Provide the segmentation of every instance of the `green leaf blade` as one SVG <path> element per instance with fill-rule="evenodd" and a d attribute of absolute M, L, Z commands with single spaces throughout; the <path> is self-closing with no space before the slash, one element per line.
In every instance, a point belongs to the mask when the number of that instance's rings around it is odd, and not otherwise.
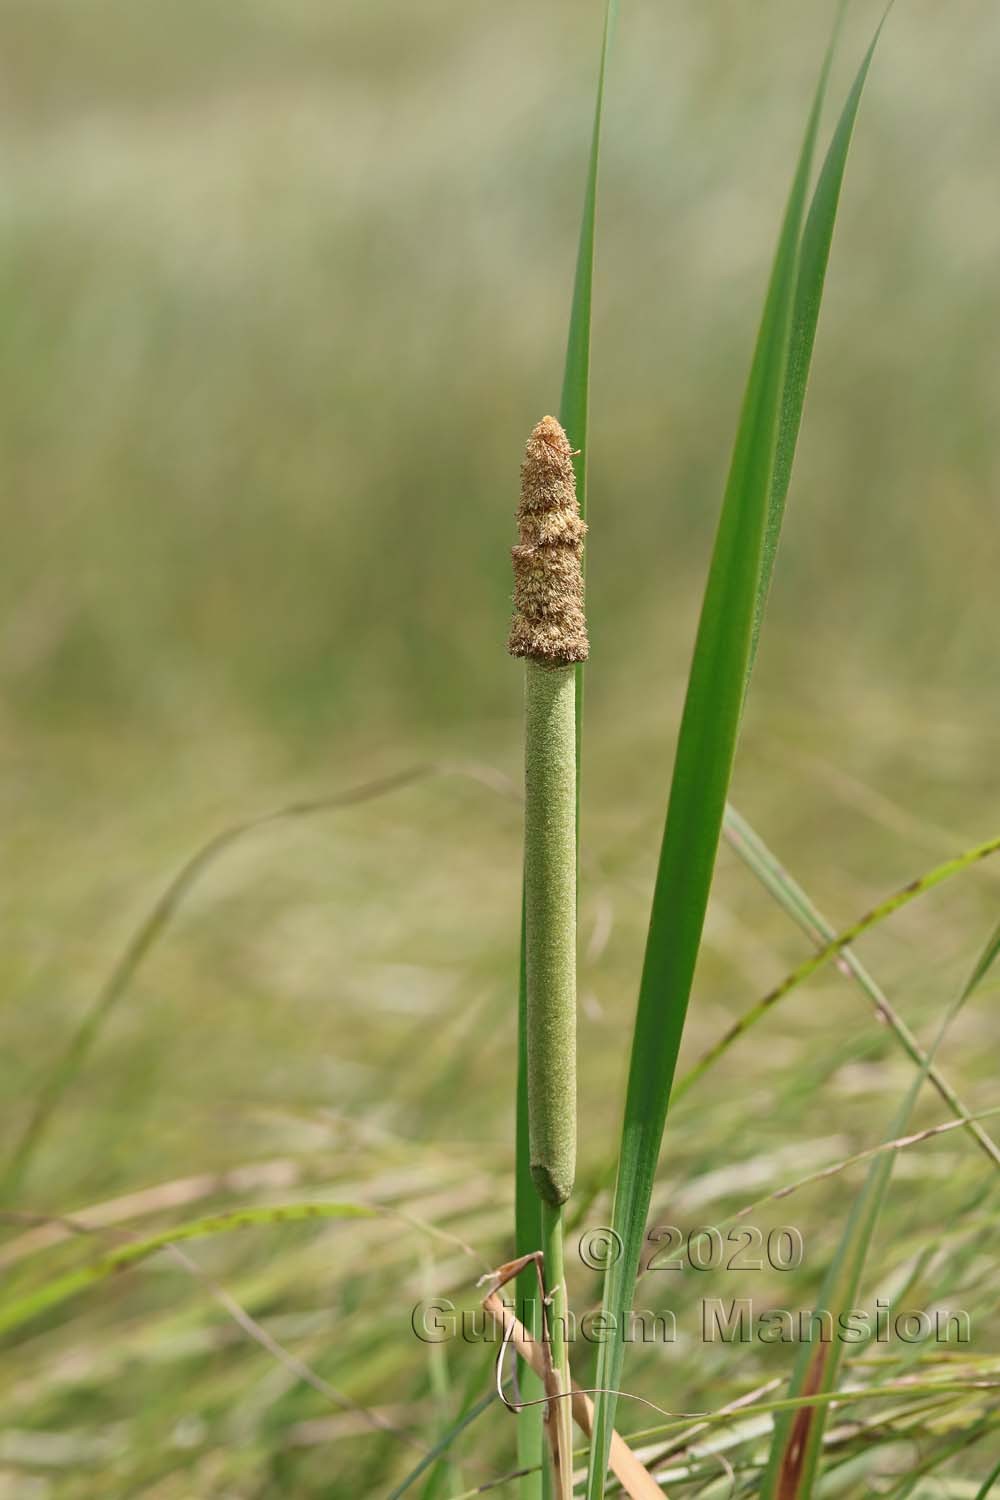
<path fill-rule="evenodd" d="M 258 1226 L 317 1220 L 369 1218 L 377 1215 L 379 1209 L 362 1203 L 317 1200 L 277 1206 L 252 1206 L 203 1217 L 132 1241 L 90 1264 L 48 1280 L 29 1293 L 0 1305 L 0 1336 L 9 1333 L 103 1280 L 141 1262 L 159 1251 L 179 1243 Z"/>
<path fill-rule="evenodd" d="M 753 631 L 751 669 L 754 662 L 769 591 L 799 433 L 833 235 L 846 165 L 858 112 L 874 53 L 888 14 L 888 9 L 873 37 L 850 90 L 824 160 L 802 234 L 799 273 L 793 310 L 791 339 L 765 538 L 763 566 Z"/>
<path fill-rule="evenodd" d="M 624 1354 L 624 1328 L 639 1263 L 672 1082 L 700 941 L 739 729 L 764 566 L 764 549 L 789 351 L 803 217 L 818 121 L 832 54 L 831 43 L 816 92 L 782 226 L 742 410 L 701 613 L 676 754 L 666 824 L 655 888 L 632 1047 L 613 1219 L 623 1253 L 606 1275 L 604 1306 L 610 1337 L 601 1345 L 596 1382 L 598 1388 L 588 1484 L 588 1500 L 602 1500 Z"/>
<path fill-rule="evenodd" d="M 589 389 L 593 280 L 595 256 L 597 193 L 607 71 L 613 33 L 617 18 L 618 0 L 607 1 L 591 143 L 584 197 L 560 405 L 560 421 L 577 453 L 574 462 L 581 515 L 586 517 L 587 497 L 587 444 L 589 420 Z"/>
<path fill-rule="evenodd" d="M 573 462 L 581 517 L 586 520 L 588 504 L 589 404 L 593 284 L 596 238 L 596 217 L 600 156 L 608 65 L 619 0 L 607 0 L 590 151 L 585 188 L 559 411 L 561 423 L 575 451 Z M 584 690 L 584 665 L 576 667 L 576 739 L 578 832 L 579 828 L 579 798 Z M 583 556 L 584 578 L 586 574 L 586 547 Z"/>

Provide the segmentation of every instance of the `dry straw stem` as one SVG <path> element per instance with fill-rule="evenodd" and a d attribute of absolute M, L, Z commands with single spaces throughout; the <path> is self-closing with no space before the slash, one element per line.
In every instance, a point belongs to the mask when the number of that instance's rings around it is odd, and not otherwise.
<path fill-rule="evenodd" d="M 610 1453 L 610 1466 L 626 1494 L 633 1500 L 663 1500 L 664 1492 L 616 1430 L 612 1435 Z M 503 1341 L 512 1345 L 518 1354 L 544 1382 L 547 1378 L 546 1365 L 541 1347 L 530 1335 L 508 1306 L 494 1290 L 484 1299 L 483 1306 L 503 1331 Z M 589 1397 L 580 1390 L 574 1381 L 571 1399 L 573 1419 L 587 1438 L 592 1434 L 593 1405 Z"/>
<path fill-rule="evenodd" d="M 570 1403 L 565 1397 L 572 1391 L 568 1338 L 569 1310 L 563 1240 L 562 1208 L 543 1201 L 541 1205 L 541 1221 L 546 1313 L 543 1313 L 543 1327 L 547 1329 L 552 1365 L 552 1396 L 548 1408 L 548 1424 L 553 1443 L 556 1485 L 561 1500 L 573 1500 L 572 1457 L 573 1418 Z"/>

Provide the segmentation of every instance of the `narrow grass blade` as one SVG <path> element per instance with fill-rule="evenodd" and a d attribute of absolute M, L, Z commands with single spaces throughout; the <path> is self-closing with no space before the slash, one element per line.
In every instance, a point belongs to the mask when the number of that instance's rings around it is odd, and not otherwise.
<path fill-rule="evenodd" d="M 496 1392 L 492 1389 L 477 1401 L 444 1433 L 440 1437 L 420 1461 L 388 1495 L 387 1500 L 399 1500 L 420 1478 L 426 1474 L 447 1451 L 456 1438 L 471 1425 L 491 1406 L 497 1402 Z"/>
<path fill-rule="evenodd" d="M 995 1429 L 995 1425 L 986 1418 L 973 1426 L 962 1431 L 958 1437 L 953 1436 L 937 1444 L 929 1455 L 913 1467 L 901 1482 L 885 1493 L 885 1500 L 905 1500 L 919 1490 L 924 1493 L 920 1485 L 921 1480 L 957 1454 L 968 1452 L 972 1446 Z M 942 1488 L 941 1493 L 948 1494 L 947 1488 Z"/>
<path fill-rule="evenodd" d="M 724 832 L 729 844 L 779 904 L 820 948 L 836 939 L 836 932 L 747 821 L 730 804 L 725 811 Z M 877 1015 L 886 1022 L 916 1065 L 926 1070 L 928 1079 L 957 1118 L 965 1121 L 967 1130 L 995 1166 L 1000 1166 L 1000 1150 L 985 1131 L 969 1117 L 971 1113 L 924 1051 L 903 1018 L 899 1015 L 881 988 L 848 946 L 839 952 L 838 962 L 871 1000 Z"/>
<path fill-rule="evenodd" d="M 275 824 L 311 817 L 374 800 L 436 775 L 466 778 L 505 796 L 504 778 L 488 768 L 427 763 L 323 797 L 295 802 L 231 825 L 209 839 L 188 858 L 157 899 L 128 942 L 41 1087 L 23 1131 L 0 1178 L 0 1200 L 11 1204 L 66 1090 L 71 1087 L 107 1022 L 128 990 L 150 952 L 162 938 L 194 886 L 225 852 L 245 837 Z"/>
<path fill-rule="evenodd" d="M 624 1327 L 641 1254 L 647 1213 L 700 940 L 734 756 L 750 658 L 756 603 L 761 585 L 769 500 L 774 480 L 778 427 L 787 367 L 802 222 L 818 121 L 832 54 L 831 45 L 823 67 L 784 218 L 742 410 L 701 613 L 678 742 L 664 836 L 655 888 L 633 1039 L 613 1217 L 623 1254 L 605 1275 L 604 1308 L 609 1336 L 600 1348 L 596 1385 L 606 1393 L 597 1397 L 588 1488 L 589 1500 L 601 1500 L 624 1356 Z"/>
<path fill-rule="evenodd" d="M 594 269 L 597 192 L 607 70 L 613 31 L 617 18 L 618 0 L 607 0 L 592 136 L 580 232 L 559 415 L 561 423 L 577 452 L 574 463 L 581 514 L 586 515 L 587 491 L 587 451 L 593 274 Z"/>
<path fill-rule="evenodd" d="M 989 1474 L 981 1487 L 977 1493 L 975 1500 L 986 1500 L 1000 1477 L 1000 1463 L 999 1461 Z"/>
<path fill-rule="evenodd" d="M 880 1145 L 859 1151 L 804 1176 L 745 1206 L 723 1223 L 734 1222 L 747 1217 L 758 1208 L 768 1203 L 784 1199 L 805 1187 L 827 1179 L 876 1156 L 891 1151 L 898 1152 L 963 1127 L 971 1121 L 991 1119 L 1000 1114 L 1000 1106 L 993 1107 L 899 1137 L 883 1141 Z"/>
<path fill-rule="evenodd" d="M 365 802 L 410 785 L 434 773 L 434 766 L 417 766 L 398 774 L 325 798 L 294 803 L 262 815 L 236 823 L 213 837 L 193 854 L 170 881 L 128 943 L 107 980 L 84 1015 L 44 1083 L 21 1136 L 0 1179 L 0 1197 L 6 1204 L 12 1201 L 63 1096 L 77 1076 L 105 1024 L 128 989 L 142 963 L 168 927 L 188 893 L 215 860 L 244 837 L 273 824 Z"/>
<path fill-rule="evenodd" d="M 968 981 L 963 994 L 963 1002 L 978 988 L 1000 955 L 1000 923 L 985 947 Z"/>
<path fill-rule="evenodd" d="M 1000 850 L 1000 836 L 972 848 L 945 862 L 903 887 L 822 946 L 754 1005 L 709 1049 L 677 1084 L 674 1091 L 676 1101 L 739 1039 L 780 1001 L 864 934 L 925 893 Z"/>
<path fill-rule="evenodd" d="M 868 1401 L 885 1400 L 897 1398 L 931 1398 L 938 1395 L 963 1394 L 979 1390 L 1000 1390 L 1000 1379 L 992 1374 L 983 1378 L 973 1377 L 958 1379 L 892 1381 L 868 1386 L 858 1386 L 848 1390 L 778 1398 L 757 1403 L 737 1411 L 722 1407 L 716 1412 L 706 1414 L 699 1419 L 707 1426 L 725 1425 L 749 1415 L 794 1413 L 809 1409 L 811 1405 L 821 1407 L 861 1405 Z M 630 1435 L 629 1442 L 636 1443 L 650 1437 L 670 1432 L 682 1425 L 679 1419 Z"/>
<path fill-rule="evenodd" d="M 314 1220 L 376 1217 L 379 1211 L 375 1208 L 357 1203 L 315 1201 L 277 1206 L 245 1208 L 176 1225 L 148 1237 L 134 1240 L 86 1266 L 48 1281 L 28 1294 L 0 1305 L 0 1334 L 5 1334 L 96 1284 L 173 1244 L 257 1226 Z"/>
<path fill-rule="evenodd" d="M 856 1199 L 836 1253 L 827 1272 L 816 1309 L 830 1312 L 834 1318 L 856 1306 L 862 1272 L 890 1179 L 896 1153 L 889 1151 L 874 1157 L 863 1186 Z M 778 1417 L 760 1494 L 761 1500 L 805 1500 L 812 1492 L 823 1443 L 827 1406 L 815 1404 Z M 790 1399 L 827 1397 L 836 1390 L 845 1345 L 836 1339 L 826 1343 L 803 1343 L 789 1387 Z M 1000 927 L 991 936 L 956 1001 L 948 1008 L 929 1054 L 934 1057 L 952 1021 L 986 975 L 1000 950 Z M 904 1134 L 927 1072 L 924 1068 L 912 1084 L 887 1132 L 889 1142 Z"/>
<path fill-rule="evenodd" d="M 750 660 L 752 670 L 769 591 L 800 427 L 827 268 L 845 169 L 858 111 L 871 63 L 890 5 L 890 1 L 857 74 L 837 124 L 820 173 L 803 232 L 788 361 L 764 545 L 763 563 L 755 613 Z"/>
<path fill-rule="evenodd" d="M 426 1344 L 426 1356 L 429 1390 L 433 1408 L 432 1435 L 436 1443 L 447 1436 L 449 1442 L 454 1433 L 456 1404 L 447 1342 L 432 1341 Z M 441 1456 L 427 1475 L 421 1494 L 421 1500 L 442 1500 L 464 1487 L 460 1472 L 450 1457 L 442 1451 Z M 423 1276 L 423 1296 L 429 1299 L 435 1295 L 435 1261 L 426 1245 L 422 1256 Z M 459 1415 L 468 1407 L 469 1402 L 458 1404 Z"/>
<path fill-rule="evenodd" d="M 575 451 L 574 460 L 577 495 L 581 516 L 586 520 L 588 495 L 589 394 L 593 279 L 595 255 L 597 194 L 607 72 L 613 33 L 617 18 L 618 0 L 607 0 L 589 161 L 585 189 L 559 412 L 561 423 Z M 579 797 L 584 672 L 582 664 L 576 669 L 576 731 L 578 806 Z M 586 548 L 582 564 L 586 571 Z"/>

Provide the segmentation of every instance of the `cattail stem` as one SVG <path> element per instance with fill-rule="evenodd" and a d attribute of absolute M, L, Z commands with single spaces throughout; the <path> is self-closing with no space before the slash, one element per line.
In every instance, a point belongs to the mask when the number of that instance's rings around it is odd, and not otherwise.
<path fill-rule="evenodd" d="M 531 1174 L 540 1196 L 547 1204 L 559 1206 L 571 1195 L 575 1170 L 576 1132 L 576 850 L 575 675 L 573 666 L 549 667 L 529 660 L 526 664 L 525 843 L 524 879 L 527 998 L 527 1079 Z"/>
<path fill-rule="evenodd" d="M 542 1248 L 552 1341 L 552 1364 L 566 1399 L 551 1401 L 548 1417 L 556 1443 L 559 1500 L 572 1500 L 572 1423 L 562 1209 L 573 1188 L 576 1147 L 576 935 L 577 825 L 576 786 L 576 665 L 588 655 L 581 563 L 584 528 L 577 503 L 572 449 L 560 424 L 546 416 L 533 430 L 526 444 L 518 518 L 519 543 L 513 550 L 515 589 L 509 651 L 526 659 L 524 924 L 526 1079 L 530 1172 L 541 1201 Z"/>
<path fill-rule="evenodd" d="M 531 1175 L 541 1199 L 550 1205 L 559 1206 L 571 1195 L 575 1168 L 576 1120 L 576 664 L 585 660 L 589 649 L 583 606 L 582 547 L 586 528 L 579 515 L 571 446 L 559 422 L 547 415 L 531 430 L 522 464 L 518 544 L 514 549 L 514 613 L 508 645 L 512 654 L 526 658 L 525 849 L 524 877 L 527 1059 L 526 1064 Z"/>
<path fill-rule="evenodd" d="M 550 1348 L 551 1360 L 560 1393 L 571 1393 L 572 1387 L 569 1360 L 568 1316 L 569 1310 L 565 1275 L 562 1207 L 542 1201 L 542 1229 L 546 1291 L 550 1300 L 547 1313 L 551 1333 Z M 568 1394 L 550 1404 L 549 1421 L 556 1424 L 558 1461 L 556 1478 L 559 1500 L 572 1500 L 573 1488 L 572 1470 L 573 1434 L 572 1399 Z"/>

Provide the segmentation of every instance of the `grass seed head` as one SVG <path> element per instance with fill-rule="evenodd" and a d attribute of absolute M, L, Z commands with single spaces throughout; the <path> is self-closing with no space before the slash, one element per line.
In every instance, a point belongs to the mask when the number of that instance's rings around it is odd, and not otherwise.
<path fill-rule="evenodd" d="M 512 549 L 514 572 L 514 613 L 508 644 L 509 653 L 547 665 L 562 666 L 587 660 L 589 649 L 583 606 L 582 547 L 586 526 L 580 517 L 570 443 L 561 425 L 548 415 L 535 426 L 528 440 L 521 470 L 521 497 L 518 512 L 519 544 Z"/>

